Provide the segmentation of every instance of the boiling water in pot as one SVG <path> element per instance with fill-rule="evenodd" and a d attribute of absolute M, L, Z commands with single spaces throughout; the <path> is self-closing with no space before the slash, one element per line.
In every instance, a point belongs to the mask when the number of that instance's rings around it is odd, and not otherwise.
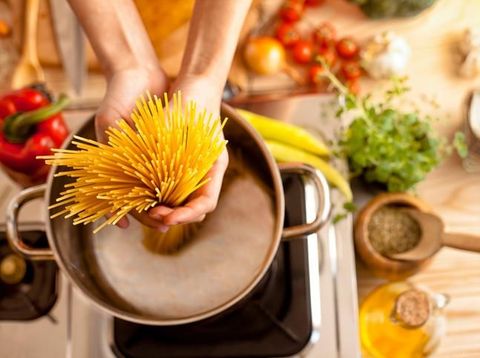
<path fill-rule="evenodd" d="M 250 167 L 238 158 L 234 158 L 230 152 L 230 164 L 226 174 L 217 209 L 193 230 L 195 236 L 178 252 L 170 255 L 153 253 L 144 246 L 145 229 L 135 220 L 131 219 L 130 227 L 125 230 L 114 227 L 108 227 L 100 231 L 93 239 L 94 264 L 103 281 L 125 302 L 138 311 L 161 318 L 185 318 L 207 312 L 222 305 L 243 292 L 247 288 L 262 269 L 272 249 L 274 232 L 273 195 L 261 181 Z"/>

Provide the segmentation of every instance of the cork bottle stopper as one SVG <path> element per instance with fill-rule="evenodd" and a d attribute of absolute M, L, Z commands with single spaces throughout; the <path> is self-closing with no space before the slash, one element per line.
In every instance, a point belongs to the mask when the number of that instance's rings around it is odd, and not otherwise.
<path fill-rule="evenodd" d="M 408 327 L 411 328 L 419 327 L 426 323 L 430 314 L 430 304 L 428 295 L 424 292 L 416 289 L 411 289 L 406 291 L 398 296 L 395 304 L 394 313 L 394 317 L 403 324 Z"/>

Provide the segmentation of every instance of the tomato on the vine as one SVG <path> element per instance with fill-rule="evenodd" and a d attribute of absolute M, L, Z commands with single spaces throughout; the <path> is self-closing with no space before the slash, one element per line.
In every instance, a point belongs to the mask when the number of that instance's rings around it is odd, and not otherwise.
<path fill-rule="evenodd" d="M 301 17 L 304 9 L 303 8 L 303 3 L 300 2 L 288 1 L 281 7 L 279 14 L 281 19 L 285 22 L 294 22 L 298 21 Z"/>
<path fill-rule="evenodd" d="M 334 27 L 329 23 L 328 22 L 324 22 L 313 30 L 313 41 L 318 45 L 322 47 L 333 45 L 336 35 L 336 31 Z"/>
<path fill-rule="evenodd" d="M 356 43 L 350 38 L 344 38 L 340 40 L 339 40 L 336 45 L 336 49 L 339 56 L 345 59 L 351 59 L 355 57 L 358 53 L 359 49 Z"/>
<path fill-rule="evenodd" d="M 350 79 L 345 82 L 345 84 L 349 91 L 355 95 L 359 93 L 360 89 L 359 79 L 357 78 L 355 79 Z"/>
<path fill-rule="evenodd" d="M 316 64 L 310 67 L 308 76 L 309 78 L 309 82 L 313 84 L 319 84 L 325 79 L 324 74 L 324 69 L 322 65 Z"/>
<path fill-rule="evenodd" d="M 330 67 L 332 67 L 335 63 L 337 59 L 337 56 L 334 48 L 330 46 L 323 46 L 318 49 L 317 57 L 321 57 L 324 62 Z"/>
<path fill-rule="evenodd" d="M 277 27 L 276 32 L 276 38 L 286 47 L 291 47 L 295 45 L 300 39 L 300 36 L 298 32 L 293 25 L 294 24 L 288 23 L 282 23 Z"/>
<path fill-rule="evenodd" d="M 352 61 L 347 61 L 343 63 L 342 62 L 341 70 L 340 70 L 343 77 L 348 80 L 356 79 L 360 77 L 362 73 L 361 67 L 360 66 L 358 62 Z"/>
<path fill-rule="evenodd" d="M 301 64 L 305 64 L 311 62 L 314 54 L 314 48 L 312 43 L 308 41 L 302 40 L 301 40 L 297 42 L 293 48 L 293 58 L 297 63 Z"/>

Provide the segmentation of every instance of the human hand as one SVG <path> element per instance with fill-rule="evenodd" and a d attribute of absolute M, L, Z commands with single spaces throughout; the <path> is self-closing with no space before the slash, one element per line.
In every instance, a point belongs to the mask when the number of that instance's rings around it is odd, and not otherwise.
<path fill-rule="evenodd" d="M 208 213 L 212 212 L 216 207 L 222 184 L 224 174 L 228 165 L 228 155 L 225 149 L 209 171 L 206 176 L 210 178 L 209 182 L 191 194 L 184 205 L 178 207 L 172 208 L 164 206 L 158 206 L 149 210 L 148 217 L 164 225 L 156 228 L 162 231 L 168 231 L 168 226 L 202 221 Z M 198 110 L 206 109 L 214 117 L 218 117 L 221 103 L 222 89 L 217 86 L 206 78 L 198 78 L 194 77 L 184 78 L 180 77 L 172 86 L 170 93 L 176 92 L 180 90 L 182 95 L 182 101 L 185 105 L 189 100 L 195 100 Z"/>
<path fill-rule="evenodd" d="M 128 120 L 137 98 L 147 90 L 154 94 L 161 96 L 166 90 L 167 81 L 162 71 L 152 74 L 147 71 L 134 69 L 115 73 L 108 82 L 107 93 L 100 107 L 95 121 L 98 140 L 105 142 L 105 131 L 108 127 L 116 125 L 116 121 L 120 118 Z M 228 155 L 226 149 L 216 161 L 206 176 L 210 178 L 209 182 L 190 195 L 185 204 L 175 208 L 159 205 L 144 213 L 133 212 L 129 213 L 143 224 L 161 231 L 166 232 L 173 225 L 202 221 L 208 213 L 215 209 L 218 199 L 225 171 L 228 165 Z M 198 110 L 205 109 L 214 116 L 218 116 L 221 102 L 221 90 L 216 89 L 207 79 L 189 78 L 182 78 L 173 83 L 170 93 L 181 91 L 182 95 L 182 101 L 185 105 L 189 100 L 196 100 Z M 129 225 L 128 217 L 123 217 L 116 225 L 126 229 Z"/>
<path fill-rule="evenodd" d="M 135 106 L 136 100 L 147 91 L 154 95 L 161 97 L 168 89 L 168 81 L 166 75 L 160 67 L 154 69 L 140 68 L 132 68 L 120 70 L 114 73 L 108 78 L 106 94 L 97 112 L 95 120 L 95 126 L 97 139 L 102 142 L 106 142 L 105 131 L 108 127 L 115 126 L 118 120 L 122 118 L 130 122 L 130 115 Z"/>
<path fill-rule="evenodd" d="M 105 130 L 109 128 L 117 125 L 117 121 L 122 118 L 130 122 L 130 114 L 134 108 L 136 100 L 147 91 L 160 97 L 168 90 L 168 81 L 166 75 L 160 67 L 154 68 L 144 68 L 138 67 L 134 68 L 123 69 L 112 73 L 107 80 L 107 91 L 96 115 L 95 122 L 96 135 L 98 140 L 105 143 L 107 139 L 105 135 Z M 156 228 L 163 228 L 164 226 L 160 221 L 152 219 L 146 214 L 140 214 L 132 212 L 130 214 L 135 217 L 144 224 Z M 129 222 L 127 217 L 124 217 L 118 221 L 117 226 L 124 228 L 128 227 Z"/>

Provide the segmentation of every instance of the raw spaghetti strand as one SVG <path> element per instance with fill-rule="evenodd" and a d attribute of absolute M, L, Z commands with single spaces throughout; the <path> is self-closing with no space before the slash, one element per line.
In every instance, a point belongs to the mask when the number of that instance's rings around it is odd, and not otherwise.
<path fill-rule="evenodd" d="M 164 107 L 160 99 L 147 93 L 146 98 L 142 96 L 137 102 L 131 116 L 133 128 L 123 119 L 119 121 L 118 128 L 108 128 L 106 132 L 108 139 L 107 145 L 91 139 L 75 136 L 72 142 L 76 149 L 54 149 L 54 154 L 50 156 L 38 157 L 50 165 L 64 166 L 69 169 L 55 174 L 56 177 L 67 176 L 76 179 L 73 183 L 66 184 L 64 190 L 49 209 L 58 209 L 50 218 L 59 216 L 72 217 L 74 225 L 92 223 L 108 214 L 112 215 L 95 229 L 95 233 L 110 224 L 115 224 L 132 210 L 142 212 L 160 204 L 172 207 L 180 205 L 194 191 L 209 181 L 205 176 L 225 148 L 227 142 L 222 138 L 222 131 L 225 120 L 222 124 L 219 118 L 214 118 L 204 110 L 199 112 L 195 103 L 190 101 L 183 109 L 180 93 L 174 94 L 172 104 L 168 104 L 167 95 L 164 96 Z"/>

